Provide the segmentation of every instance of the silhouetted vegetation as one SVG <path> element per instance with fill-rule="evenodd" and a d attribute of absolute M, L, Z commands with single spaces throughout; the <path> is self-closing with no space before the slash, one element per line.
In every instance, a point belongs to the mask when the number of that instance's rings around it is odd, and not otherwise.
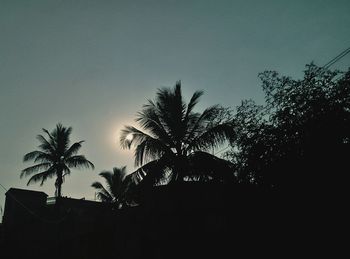
<path fill-rule="evenodd" d="M 56 177 L 55 185 L 56 189 L 55 195 L 61 198 L 61 187 L 65 177 L 71 173 L 71 168 L 94 168 L 94 165 L 82 155 L 77 155 L 81 147 L 81 145 L 84 141 L 76 142 L 70 146 L 70 135 L 72 131 L 71 127 L 66 128 L 59 123 L 53 131 L 51 132 L 45 129 L 42 130 L 47 134 L 47 139 L 42 135 L 37 135 L 37 139 L 40 141 L 39 149 L 26 154 L 23 159 L 24 162 L 30 161 L 34 161 L 35 165 L 23 169 L 20 176 L 29 176 L 33 174 L 26 185 L 33 183 L 38 182 L 42 185 L 49 178 Z"/>
<path fill-rule="evenodd" d="M 66 198 L 56 198 L 54 204 L 45 203 L 47 194 L 37 192 L 12 189 L 6 198 L 8 202 L 4 244 L 19 243 L 24 248 L 14 251 L 22 257 L 30 251 L 37 256 L 45 256 L 50 251 L 58 251 L 53 257 L 62 258 L 63 254 L 76 258 L 80 256 L 91 258 L 111 256 L 123 258 L 139 258 L 222 257 L 240 250 L 246 254 L 253 249 L 271 254 L 278 247 L 283 247 L 285 251 L 295 251 L 305 247 L 311 250 L 310 239 L 319 241 L 327 228 L 326 210 L 334 212 L 333 207 L 328 207 L 322 193 L 336 192 L 345 186 L 346 160 L 350 150 L 350 72 L 331 71 L 311 64 L 306 66 L 303 79 L 293 79 L 269 70 L 259 74 L 265 94 L 265 104 L 259 105 L 251 100 L 245 100 L 235 111 L 217 105 L 207 108 L 201 114 L 193 111 L 203 92 L 196 91 L 188 103 L 183 100 L 180 81 L 173 89 L 165 88 L 159 89 L 154 101 L 149 100 L 139 113 L 136 119 L 142 130 L 126 125 L 120 140 L 123 148 L 135 148 L 135 165 L 140 167 L 134 173 L 127 175 L 125 167 L 99 173 L 106 183 L 95 182 L 91 185 L 98 191 L 97 196 L 104 203 Z M 81 155 L 77 155 L 83 141 L 69 145 L 69 137 L 72 129 L 58 124 L 51 133 L 43 129 L 48 138 L 38 135 L 39 150 L 24 155 L 24 161 L 33 160 L 36 164 L 23 170 L 21 176 L 33 175 L 28 182 L 43 182 L 48 178 L 56 176 L 56 195 L 61 197 L 61 186 L 65 176 L 70 173 L 70 168 L 93 168 L 93 164 Z M 231 146 L 231 150 L 225 153 L 226 160 L 209 153 L 226 143 Z M 307 191 L 317 194 L 317 199 L 304 199 Z M 27 210 L 31 206 L 38 209 L 36 213 Z M 312 210 L 318 202 L 320 210 Z M 44 249 L 35 250 L 39 243 Z M 331 205 L 340 199 L 331 199 Z M 113 207 L 126 209 L 113 211 Z M 299 194 L 302 199 L 293 199 Z M 131 208 L 130 204 L 139 206 Z"/>
<path fill-rule="evenodd" d="M 181 89 L 181 83 L 178 81 L 173 89 L 167 88 L 158 89 L 155 101 L 150 100 L 144 105 L 142 110 L 138 114 L 136 121 L 141 125 L 142 131 L 132 126 L 126 126 L 122 133 L 120 141 L 123 148 L 135 147 L 135 165 L 140 167 L 135 173 L 138 179 L 150 186 L 177 182 L 181 182 L 185 180 L 208 181 L 214 181 L 218 182 L 227 181 L 233 181 L 234 177 L 231 163 L 208 153 L 228 141 L 232 141 L 234 137 L 234 129 L 231 121 L 222 119 L 217 120 L 223 109 L 218 105 L 211 106 L 200 113 L 193 111 L 203 93 L 202 91 L 195 92 L 187 104 L 183 99 Z"/>
<path fill-rule="evenodd" d="M 233 117 L 237 136 L 230 151 L 226 153 L 226 158 L 230 159 L 235 165 L 240 182 L 252 183 L 269 186 L 280 189 L 301 190 L 335 188 L 344 182 L 346 163 L 350 148 L 350 71 L 343 73 L 339 71 L 332 71 L 318 67 L 311 63 L 306 68 L 303 79 L 295 79 L 285 76 L 281 76 L 275 71 L 265 71 L 259 75 L 265 94 L 266 105 L 258 105 L 252 100 L 243 101 Z"/>
<path fill-rule="evenodd" d="M 106 184 L 106 188 L 99 182 L 95 182 L 91 185 L 97 190 L 97 198 L 103 202 L 111 203 L 115 204 L 117 208 L 122 206 L 125 201 L 125 194 L 126 188 L 124 181 L 126 174 L 126 166 L 120 168 L 114 167 L 113 172 L 109 171 L 102 171 L 99 175 L 104 178 Z"/>

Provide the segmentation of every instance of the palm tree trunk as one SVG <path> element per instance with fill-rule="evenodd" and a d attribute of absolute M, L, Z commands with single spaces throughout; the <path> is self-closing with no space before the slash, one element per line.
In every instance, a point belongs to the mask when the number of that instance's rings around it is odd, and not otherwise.
<path fill-rule="evenodd" d="M 63 182 L 63 174 L 62 170 L 59 170 L 57 173 L 57 178 L 55 183 L 56 187 L 56 197 L 61 197 L 62 195 L 61 191 L 61 187 Z"/>

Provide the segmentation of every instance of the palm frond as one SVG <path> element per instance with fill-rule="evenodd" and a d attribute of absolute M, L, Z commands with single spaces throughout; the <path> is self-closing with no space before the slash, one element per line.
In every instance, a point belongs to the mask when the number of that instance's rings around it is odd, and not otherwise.
<path fill-rule="evenodd" d="M 168 148 L 164 147 L 163 143 L 156 139 L 150 138 L 146 139 L 137 145 L 134 152 L 135 164 L 135 166 L 139 166 L 144 164 L 155 159 L 158 159 L 167 152 L 170 152 Z"/>
<path fill-rule="evenodd" d="M 218 113 L 219 109 L 219 105 L 214 105 L 204 110 L 202 114 L 198 116 L 198 115 L 193 118 L 192 121 L 193 123 L 188 125 L 188 131 L 186 135 L 185 140 L 186 143 L 190 143 L 194 137 L 195 138 L 198 135 L 203 133 L 206 129 L 207 123 L 211 122 L 216 116 Z"/>
<path fill-rule="evenodd" d="M 114 200 L 113 197 L 110 196 L 105 194 L 106 193 L 98 192 L 97 194 L 97 198 L 103 202 L 108 203 L 114 202 L 112 201 Z"/>
<path fill-rule="evenodd" d="M 192 96 L 189 103 L 188 102 L 187 109 L 185 117 L 187 121 L 189 119 L 187 119 L 190 114 L 191 114 L 193 109 L 198 102 L 200 98 L 204 93 L 203 91 L 196 91 Z"/>
<path fill-rule="evenodd" d="M 94 187 L 98 191 L 97 195 L 100 200 L 104 202 L 112 202 L 114 198 L 112 194 L 108 192 L 100 182 L 95 182 L 90 186 Z"/>
<path fill-rule="evenodd" d="M 113 183 L 110 187 L 111 192 L 112 192 L 117 199 L 123 198 L 122 197 L 126 190 L 126 186 L 124 182 L 127 173 L 126 170 L 126 166 L 123 167 L 119 167 L 121 168 L 115 167 L 113 169 Z"/>
<path fill-rule="evenodd" d="M 126 166 L 125 166 L 118 168 L 119 167 L 114 167 L 113 169 L 113 173 L 114 175 L 118 175 L 121 179 L 124 179 L 127 173 L 126 170 Z"/>
<path fill-rule="evenodd" d="M 206 150 L 219 147 L 220 146 L 226 142 L 224 141 L 231 141 L 233 140 L 235 136 L 235 132 L 233 127 L 231 123 L 224 123 L 215 126 L 207 130 L 202 134 L 195 138 L 188 147 L 188 151 L 195 150 Z"/>
<path fill-rule="evenodd" d="M 132 185 L 137 185 L 141 183 L 145 186 L 150 186 L 157 185 L 163 181 L 166 176 L 167 172 L 167 170 L 171 168 L 172 163 L 172 159 L 168 158 L 164 156 L 159 159 L 154 160 L 145 164 L 139 168 L 131 174 L 128 175 L 129 180 L 133 179 L 133 181 Z"/>
<path fill-rule="evenodd" d="M 98 174 L 105 179 L 107 183 L 112 183 L 113 173 L 109 171 L 103 171 Z"/>
<path fill-rule="evenodd" d="M 73 156 L 66 158 L 65 162 L 68 167 L 78 168 L 79 169 L 83 168 L 90 169 L 88 168 L 94 169 L 94 165 L 82 155 L 76 155 L 74 156 Z"/>
<path fill-rule="evenodd" d="M 47 129 L 43 128 L 42 127 L 42 131 L 44 131 L 48 136 L 50 141 L 46 141 L 49 143 L 51 143 L 49 144 L 53 146 L 51 147 L 56 147 L 57 138 L 56 140 L 55 138 Z M 57 125 L 56 128 L 57 130 Z M 54 130 L 53 133 L 54 135 Z"/>
<path fill-rule="evenodd" d="M 108 203 L 112 203 L 115 199 L 112 197 L 101 192 L 98 192 L 97 194 L 97 198 L 103 202 Z"/>
<path fill-rule="evenodd" d="M 45 137 L 40 134 L 36 136 L 38 137 L 37 138 L 41 144 L 38 147 L 42 150 L 52 154 L 54 154 L 56 151 L 55 143 L 51 142 L 48 141 Z"/>
<path fill-rule="evenodd" d="M 55 156 L 54 158 L 51 154 L 47 153 L 41 153 L 43 154 L 38 154 L 36 158 L 34 159 L 34 163 L 43 162 L 54 162 L 55 160 Z"/>
<path fill-rule="evenodd" d="M 122 131 L 120 139 L 121 144 L 123 148 L 130 148 L 132 144 L 135 148 L 135 165 L 142 165 L 146 161 L 150 159 L 158 158 L 162 154 L 169 152 L 170 148 L 164 143 L 160 140 L 153 137 L 131 126 L 126 126 Z M 133 134 L 133 138 L 131 140 L 127 139 L 128 134 Z"/>
<path fill-rule="evenodd" d="M 175 143 L 180 143 L 183 136 L 186 128 L 184 123 L 184 119 L 187 107 L 185 103 L 182 98 L 181 89 L 181 83 L 182 82 L 178 81 L 173 89 L 166 88 L 158 89 L 156 98 L 156 102 L 158 113 L 164 125 Z"/>
<path fill-rule="evenodd" d="M 47 178 L 49 178 L 53 177 L 56 173 L 56 171 L 54 167 L 52 167 L 47 170 L 43 172 L 36 174 L 31 177 L 27 183 L 27 185 L 31 184 L 32 182 L 35 183 L 41 181 L 40 185 L 42 186 L 44 182 L 45 182 Z"/>
<path fill-rule="evenodd" d="M 52 163 L 46 162 L 47 163 L 42 163 L 29 167 L 26 168 L 21 171 L 20 178 L 22 178 L 24 176 L 28 176 L 34 173 L 42 170 L 46 170 L 52 166 Z"/>
<path fill-rule="evenodd" d="M 146 138 L 153 138 L 153 137 L 143 132 L 132 126 L 125 126 L 123 130 L 121 131 L 120 142 L 121 145 L 123 149 L 130 149 L 132 145 L 136 146 L 140 143 Z M 130 134 L 133 137 L 130 139 L 128 138 Z"/>
<path fill-rule="evenodd" d="M 94 182 L 91 186 L 98 190 L 99 190 L 98 197 L 103 201 L 111 202 L 115 202 L 120 201 L 124 199 L 124 195 L 126 191 L 127 187 L 124 181 L 126 174 L 126 168 L 125 166 L 123 167 L 119 167 L 121 168 L 115 167 L 113 168 L 113 172 L 109 171 L 102 171 L 102 172 L 98 174 L 105 179 L 107 188 L 106 186 L 105 188 L 100 182 Z"/>
<path fill-rule="evenodd" d="M 71 144 L 71 148 L 70 146 L 67 151 L 66 151 L 64 156 L 67 157 L 73 156 L 73 155 L 77 154 L 77 153 L 82 146 L 81 144 L 85 142 L 86 141 L 81 141 L 77 142 L 72 145 Z"/>
<path fill-rule="evenodd" d="M 52 132 L 51 134 L 54 139 L 56 142 L 56 149 L 60 155 L 66 154 L 65 153 L 68 148 L 70 143 L 70 139 L 69 137 L 71 133 L 72 129 L 71 127 L 66 128 L 60 123 L 59 122 L 56 126 L 56 127 Z"/>
<path fill-rule="evenodd" d="M 113 173 L 109 171 L 102 171 L 99 175 L 104 178 L 106 183 L 108 192 L 113 193 L 112 188 L 114 184 L 114 182 Z"/>
<path fill-rule="evenodd" d="M 49 158 L 49 154 L 42 151 L 35 150 L 35 151 L 30 152 L 24 155 L 23 160 L 23 162 L 25 162 L 29 161 L 34 160 L 34 162 L 38 162 L 36 161 L 35 161 L 38 157 L 42 158 L 46 157 L 47 158 Z M 48 160 L 50 159 L 46 159 Z"/>
<path fill-rule="evenodd" d="M 65 164 L 63 164 L 63 174 L 64 172 L 63 177 L 70 174 L 71 172 L 69 167 Z"/>
<path fill-rule="evenodd" d="M 138 113 L 138 117 L 136 118 L 136 122 L 139 122 L 142 128 L 147 129 L 152 135 L 169 144 L 169 145 L 173 145 L 171 138 L 169 137 L 169 133 L 167 132 L 166 127 L 163 123 L 158 113 L 156 105 L 151 101 L 149 99 L 149 103 L 143 106 L 143 110 L 142 111 Z"/>

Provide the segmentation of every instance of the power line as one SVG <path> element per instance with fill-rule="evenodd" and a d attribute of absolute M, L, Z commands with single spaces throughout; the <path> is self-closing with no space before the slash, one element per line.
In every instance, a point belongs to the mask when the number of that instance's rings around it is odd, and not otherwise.
<path fill-rule="evenodd" d="M 333 58 L 323 66 L 319 69 L 321 70 L 325 70 L 327 69 L 336 63 L 348 54 L 350 53 L 350 47 L 344 50 L 339 54 L 335 57 Z M 214 153 L 214 155 L 216 155 L 230 148 L 230 145 L 228 145 L 228 146 Z"/>
<path fill-rule="evenodd" d="M 350 53 L 350 47 L 346 49 L 339 54 L 328 62 L 321 68 L 323 69 L 327 69 L 331 66 L 337 62 L 345 56 Z"/>

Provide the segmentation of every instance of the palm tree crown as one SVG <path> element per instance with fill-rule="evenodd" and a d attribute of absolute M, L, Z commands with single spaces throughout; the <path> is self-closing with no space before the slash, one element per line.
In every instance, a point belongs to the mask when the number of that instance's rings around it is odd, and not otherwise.
<path fill-rule="evenodd" d="M 200 156 L 213 161 L 218 161 L 218 158 L 206 152 L 218 147 L 224 143 L 233 139 L 234 135 L 232 121 L 228 121 L 217 123 L 215 121 L 221 108 L 218 104 L 205 109 L 201 114 L 193 111 L 203 93 L 202 91 L 196 91 L 187 104 L 183 99 L 181 89 L 181 83 L 179 80 L 173 89 L 166 88 L 158 89 L 155 101 L 149 100 L 147 104 L 143 105 L 143 109 L 137 114 L 136 120 L 140 125 L 142 129 L 138 129 L 132 126 L 126 126 L 122 131 L 120 141 L 122 148 L 129 148 L 134 147 L 135 165 L 141 167 L 137 172 L 141 175 L 151 174 L 160 181 L 167 175 L 173 180 L 182 181 L 187 174 L 191 173 L 190 167 L 192 158 Z"/>
<path fill-rule="evenodd" d="M 120 168 L 115 167 L 113 168 L 113 172 L 109 171 L 102 171 L 99 175 L 104 178 L 104 179 L 106 183 L 106 187 L 105 187 L 99 182 L 94 182 L 91 186 L 95 188 L 98 192 L 97 193 L 97 197 L 103 202 L 121 204 L 122 202 L 123 191 L 124 191 L 123 181 L 126 175 L 126 168 L 125 166 Z"/>
<path fill-rule="evenodd" d="M 34 161 L 35 165 L 23 169 L 20 176 L 28 176 L 32 175 L 27 184 L 28 185 L 39 181 L 41 185 L 49 178 L 56 177 L 55 185 L 56 189 L 55 194 L 57 197 L 61 197 L 61 187 L 65 177 L 71 173 L 71 168 L 90 168 L 94 169 L 94 165 L 82 155 L 77 155 L 83 141 L 76 142 L 70 146 L 70 135 L 72 131 L 71 127 L 66 128 L 59 123 L 51 133 L 47 129 L 42 129 L 47 136 L 46 138 L 42 135 L 37 135 L 37 139 L 40 141 L 39 149 L 26 154 L 23 159 L 24 162 L 30 161 Z"/>

